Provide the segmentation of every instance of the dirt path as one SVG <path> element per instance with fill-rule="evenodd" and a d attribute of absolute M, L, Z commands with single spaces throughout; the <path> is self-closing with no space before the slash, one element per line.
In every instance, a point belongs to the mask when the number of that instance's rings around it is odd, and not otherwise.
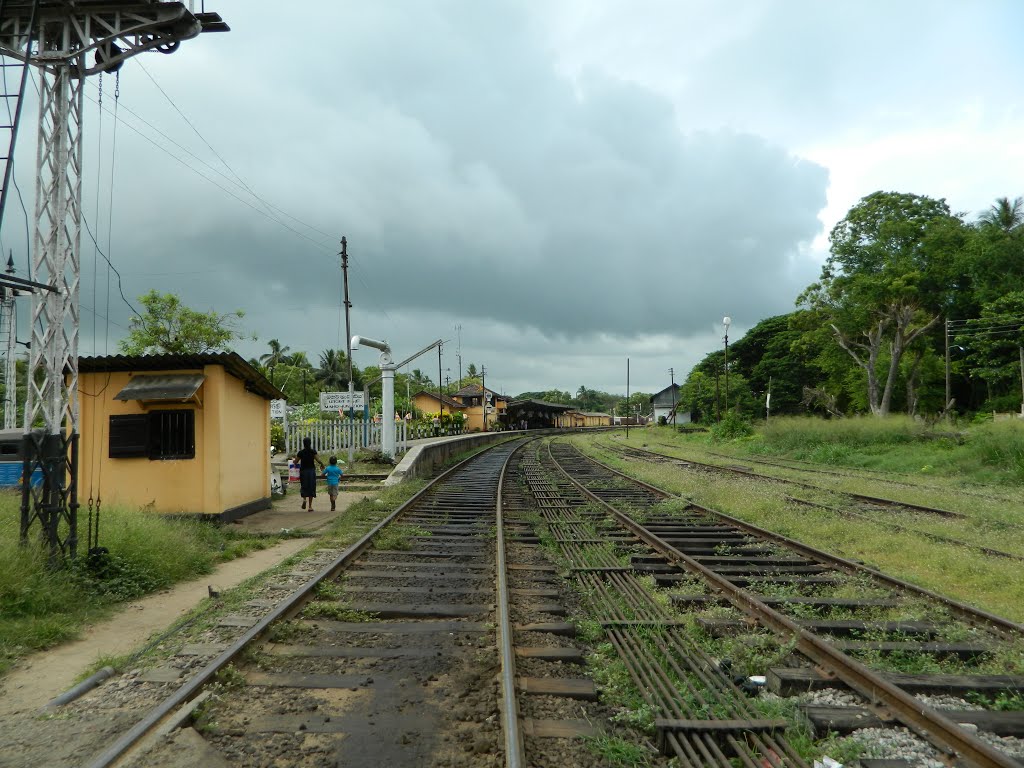
<path fill-rule="evenodd" d="M 221 565 L 212 573 L 126 605 L 108 619 L 86 629 L 80 639 L 28 657 L 0 681 L 0 715 L 34 711 L 75 684 L 75 678 L 101 656 L 126 654 L 139 647 L 147 640 L 195 607 L 207 594 L 210 585 L 222 590 L 236 586 L 245 580 L 270 568 L 308 545 L 312 538 L 297 538 L 283 541 L 272 547 Z M 340 494 L 337 512 L 329 512 L 329 502 L 324 498 L 324 506 L 312 514 L 299 508 L 299 499 L 291 494 L 275 502 L 272 508 L 237 521 L 238 527 L 255 532 L 276 532 L 284 529 L 314 532 L 326 526 L 352 503 L 367 494 L 354 492 Z"/>

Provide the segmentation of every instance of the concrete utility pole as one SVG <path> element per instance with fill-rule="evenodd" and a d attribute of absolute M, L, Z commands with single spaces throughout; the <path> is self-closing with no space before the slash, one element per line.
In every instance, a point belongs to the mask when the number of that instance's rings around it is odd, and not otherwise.
<path fill-rule="evenodd" d="M 669 368 L 670 378 L 670 390 L 672 394 L 673 404 L 672 415 L 673 419 L 672 423 L 674 427 L 678 422 L 676 413 L 677 405 L 676 394 L 674 380 L 674 368 Z"/>
<path fill-rule="evenodd" d="M 194 13 L 185 3 L 154 0 L 112 0 L 102 3 L 71 3 L 64 0 L 5 0 L 0 25 L 0 52 L 39 68 L 40 86 L 34 240 L 30 278 L 50 288 L 33 296 L 31 315 L 31 345 L 24 427 L 24 455 L 21 538 L 25 543 L 32 523 L 38 519 L 48 546 L 51 564 L 77 553 L 77 483 L 79 422 L 78 365 L 82 160 L 82 121 L 85 77 L 92 74 L 117 71 L 125 60 L 149 49 L 171 54 L 185 41 L 205 32 L 229 31 L 217 13 Z M 42 482 L 35 488 L 29 480 L 37 467 L 42 471 Z"/>
<path fill-rule="evenodd" d="M 343 236 L 341 240 L 341 251 L 344 291 L 344 298 L 346 333 L 346 349 L 348 373 L 349 415 L 349 420 L 354 420 L 354 391 L 350 321 L 350 310 L 352 305 L 349 299 L 348 266 L 347 239 Z M 354 460 L 354 435 L 350 433 L 348 449 L 348 466 L 352 467 Z M 353 424 L 349 427 L 354 429 Z"/>
<path fill-rule="evenodd" d="M 483 424 L 482 431 L 487 433 L 487 400 L 488 402 L 487 392 L 485 384 L 486 367 L 482 365 L 481 368 L 481 385 L 482 391 L 481 393 L 483 406 L 482 413 L 482 422 Z"/>

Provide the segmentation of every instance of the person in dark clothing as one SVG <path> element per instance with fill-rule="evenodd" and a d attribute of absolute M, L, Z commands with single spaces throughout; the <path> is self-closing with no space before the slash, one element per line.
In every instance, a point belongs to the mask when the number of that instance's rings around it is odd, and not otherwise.
<path fill-rule="evenodd" d="M 309 511 L 313 512 L 313 500 L 316 495 L 316 480 L 317 476 L 316 465 L 323 469 L 324 465 L 317 453 L 311 446 L 311 438 L 303 438 L 303 449 L 298 452 L 297 456 L 300 466 L 300 485 L 302 500 L 301 508 L 306 509 L 308 504 Z"/>

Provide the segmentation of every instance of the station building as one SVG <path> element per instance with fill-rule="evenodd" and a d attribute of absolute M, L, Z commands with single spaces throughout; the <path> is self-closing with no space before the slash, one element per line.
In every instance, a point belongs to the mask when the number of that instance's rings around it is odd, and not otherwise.
<path fill-rule="evenodd" d="M 477 431 L 487 431 L 489 426 L 497 422 L 504 423 L 509 401 L 507 397 L 477 384 L 470 384 L 453 393 L 452 398 L 464 406 L 463 412 L 466 418 L 466 430 L 470 432 Z"/>
<path fill-rule="evenodd" d="M 689 410 L 681 409 L 679 401 L 680 385 L 674 384 L 651 396 L 650 401 L 653 407 L 652 417 L 655 424 L 660 424 L 663 416 L 667 424 L 687 424 L 691 422 L 691 415 Z"/>
<path fill-rule="evenodd" d="M 270 437 L 270 401 L 285 396 L 236 352 L 200 354 L 84 357 L 79 359 L 80 442 L 79 499 L 84 499 L 95 490 L 105 503 L 153 510 L 164 513 L 208 516 L 229 521 L 271 506 Z"/>

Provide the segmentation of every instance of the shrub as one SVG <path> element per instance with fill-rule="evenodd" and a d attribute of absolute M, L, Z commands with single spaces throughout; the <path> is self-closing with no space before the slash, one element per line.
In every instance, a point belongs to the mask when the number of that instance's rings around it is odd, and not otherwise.
<path fill-rule="evenodd" d="M 748 436 L 753 434 L 753 429 L 749 422 L 734 414 L 731 413 L 726 415 L 723 419 L 711 428 L 712 437 L 716 440 L 730 440 Z"/>

